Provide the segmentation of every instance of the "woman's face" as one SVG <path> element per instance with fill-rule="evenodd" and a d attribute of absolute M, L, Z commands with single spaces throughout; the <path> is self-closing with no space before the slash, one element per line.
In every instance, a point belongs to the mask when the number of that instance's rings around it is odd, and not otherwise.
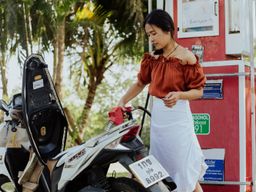
<path fill-rule="evenodd" d="M 170 32 L 163 31 L 162 29 L 154 25 L 146 24 L 145 27 L 145 31 L 148 36 L 149 39 L 155 48 L 156 50 L 161 49 L 166 47 L 172 38 Z"/>

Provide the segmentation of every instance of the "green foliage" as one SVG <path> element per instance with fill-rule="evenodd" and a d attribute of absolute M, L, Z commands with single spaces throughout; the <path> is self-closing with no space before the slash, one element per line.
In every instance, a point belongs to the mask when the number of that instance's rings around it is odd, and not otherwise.
<path fill-rule="evenodd" d="M 53 41 L 54 25 L 54 19 L 55 19 L 54 15 L 55 15 L 52 7 L 49 3 L 44 0 L 37 0 L 37 1 L 33 3 L 30 10 L 31 10 L 31 14 L 32 22 L 31 21 L 32 29 L 32 33 L 35 41 L 42 45 L 42 49 L 45 50 L 49 50 L 49 49 L 51 45 L 51 41 Z"/>
<path fill-rule="evenodd" d="M 3 42 L 4 38 L 1 37 L 1 46 L 9 45 L 5 49 L 16 53 L 21 64 L 29 53 L 28 49 L 34 52 L 36 46 L 38 46 L 37 52 L 43 53 L 52 49 L 56 46 L 56 31 L 59 21 L 65 21 L 65 41 L 66 49 L 64 50 L 66 56 L 71 56 L 71 61 L 70 78 L 72 79 L 74 87 L 63 87 L 65 95 L 64 105 L 68 107 L 72 112 L 74 119 L 78 119 L 81 114 L 83 106 L 87 96 L 89 82 L 94 82 L 97 86 L 97 93 L 94 102 L 92 114 L 90 114 L 89 129 L 86 137 L 90 137 L 95 134 L 101 131 L 107 119 L 107 113 L 110 108 L 115 105 L 124 92 L 136 77 L 120 80 L 123 75 L 116 71 L 111 73 L 108 69 L 114 69 L 111 67 L 121 64 L 137 62 L 142 54 L 144 46 L 144 33 L 142 28 L 143 16 L 142 0 L 135 0 L 131 1 L 121 0 L 102 1 L 98 0 L 89 1 L 71 0 L 3 0 L 0 5 L 0 17 L 7 22 L 0 27 L 7 32 L 7 43 Z M 83 17 L 77 17 L 86 7 L 88 11 L 92 11 L 91 17 Z M 105 77 L 111 77 L 115 83 L 109 83 L 106 79 L 102 81 Z"/>

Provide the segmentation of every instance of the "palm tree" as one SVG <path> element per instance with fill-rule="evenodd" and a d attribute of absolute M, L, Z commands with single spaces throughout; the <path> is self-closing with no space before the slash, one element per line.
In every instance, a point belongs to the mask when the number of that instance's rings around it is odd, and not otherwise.
<path fill-rule="evenodd" d="M 87 85 L 87 93 L 81 115 L 77 123 L 77 126 L 79 130 L 79 141 L 82 141 L 84 136 L 89 114 L 97 91 L 97 88 L 101 83 L 104 78 L 104 73 L 114 64 L 122 61 L 130 56 L 131 57 L 136 58 L 143 49 L 143 43 L 141 29 L 143 16 L 142 13 L 142 8 L 128 6 L 126 5 L 135 5 L 130 2 L 137 2 L 136 6 L 141 4 L 139 0 L 131 1 L 120 0 L 113 3 L 108 2 L 107 4 L 116 5 L 112 7 L 105 7 L 99 3 L 105 3 L 99 1 L 94 4 L 87 4 L 77 13 L 76 18 L 77 24 L 75 28 L 79 30 L 71 36 L 69 37 L 68 42 L 73 42 L 75 38 L 79 39 L 76 44 L 70 43 L 72 45 L 80 48 L 81 50 L 79 53 L 80 62 L 78 62 L 72 66 L 72 69 L 77 71 L 80 73 L 76 73 L 76 79 L 77 85 L 82 86 L 80 83 L 82 79 Z M 119 3 L 119 7 L 115 6 Z M 136 8 L 136 12 L 132 10 Z"/>
<path fill-rule="evenodd" d="M 1 40 L 0 51 L 1 56 L 0 63 L 1 80 L 2 84 L 2 98 L 6 99 L 8 98 L 8 94 L 7 85 L 8 81 L 6 77 L 7 62 L 11 56 L 15 51 L 18 45 L 18 42 L 17 44 L 19 38 L 16 32 L 17 32 L 17 28 L 18 24 L 17 20 L 19 13 L 17 3 L 14 1 L 3 1 L 0 5 L 0 38 Z"/>
<path fill-rule="evenodd" d="M 53 78 L 56 90 L 61 98 L 62 96 L 62 75 L 64 59 L 65 47 L 65 43 L 67 23 L 67 18 L 75 14 L 75 13 L 79 6 L 81 6 L 87 1 L 85 0 L 82 2 L 78 0 L 48 0 L 47 2 L 50 7 L 52 7 L 51 13 L 52 19 L 51 17 L 52 24 L 51 22 L 52 32 L 53 36 L 52 41 L 54 57 L 54 65 Z"/>

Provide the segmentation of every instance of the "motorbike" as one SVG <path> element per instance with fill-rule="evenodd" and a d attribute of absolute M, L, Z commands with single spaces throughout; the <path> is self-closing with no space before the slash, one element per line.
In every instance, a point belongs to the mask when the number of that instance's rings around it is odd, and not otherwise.
<path fill-rule="evenodd" d="M 54 86 L 46 64 L 41 56 L 33 54 L 25 61 L 23 73 L 22 92 L 21 96 L 23 117 L 31 147 L 29 150 L 29 158 L 23 171 L 20 175 L 17 170 L 13 171 L 12 168 L 13 158 L 5 158 L 4 163 L 12 181 L 14 182 L 17 191 L 70 192 L 117 192 L 121 191 L 128 192 L 166 192 L 174 190 L 176 186 L 165 170 L 155 158 L 145 152 L 145 147 L 139 135 L 140 127 L 133 116 L 134 109 L 129 107 L 125 108 L 115 107 L 109 113 L 109 121 L 105 128 L 105 132 L 97 136 L 92 138 L 80 145 L 65 150 L 65 144 L 68 124 L 62 107 Z M 116 162 L 121 163 L 127 170 L 132 177 L 114 177 L 107 174 L 110 164 Z"/>
<path fill-rule="evenodd" d="M 11 183 L 18 183 L 18 172 L 24 170 L 25 167 L 28 161 L 29 155 L 29 147 L 30 145 L 26 130 L 22 121 L 21 94 L 15 94 L 12 98 L 8 105 L 4 100 L 0 100 L 0 108 L 4 113 L 4 117 L 3 121 L 0 125 L 0 191 L 6 191 L 6 186 L 9 185 L 9 188 L 12 187 Z M 12 171 L 8 170 L 6 164 L 6 159 L 10 160 L 7 162 L 12 162 Z"/>

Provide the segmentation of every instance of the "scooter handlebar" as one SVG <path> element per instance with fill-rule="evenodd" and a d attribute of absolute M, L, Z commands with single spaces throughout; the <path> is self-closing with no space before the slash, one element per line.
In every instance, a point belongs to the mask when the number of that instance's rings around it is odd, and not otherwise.
<path fill-rule="evenodd" d="M 115 124 L 116 125 L 118 125 L 124 122 L 124 121 L 127 117 L 129 120 L 132 119 L 132 115 L 131 110 L 132 112 L 132 107 L 124 107 L 118 106 L 113 108 L 112 108 L 108 114 L 109 120 Z"/>
<path fill-rule="evenodd" d="M 112 108 L 108 114 L 109 118 L 110 121 L 116 125 L 118 125 L 124 122 L 125 119 L 131 120 L 132 118 L 133 120 L 132 111 L 138 110 L 138 109 L 143 111 L 149 115 L 150 117 L 151 115 L 151 114 L 148 110 L 141 106 L 133 106 L 124 107 L 118 106 L 113 108 Z"/>

